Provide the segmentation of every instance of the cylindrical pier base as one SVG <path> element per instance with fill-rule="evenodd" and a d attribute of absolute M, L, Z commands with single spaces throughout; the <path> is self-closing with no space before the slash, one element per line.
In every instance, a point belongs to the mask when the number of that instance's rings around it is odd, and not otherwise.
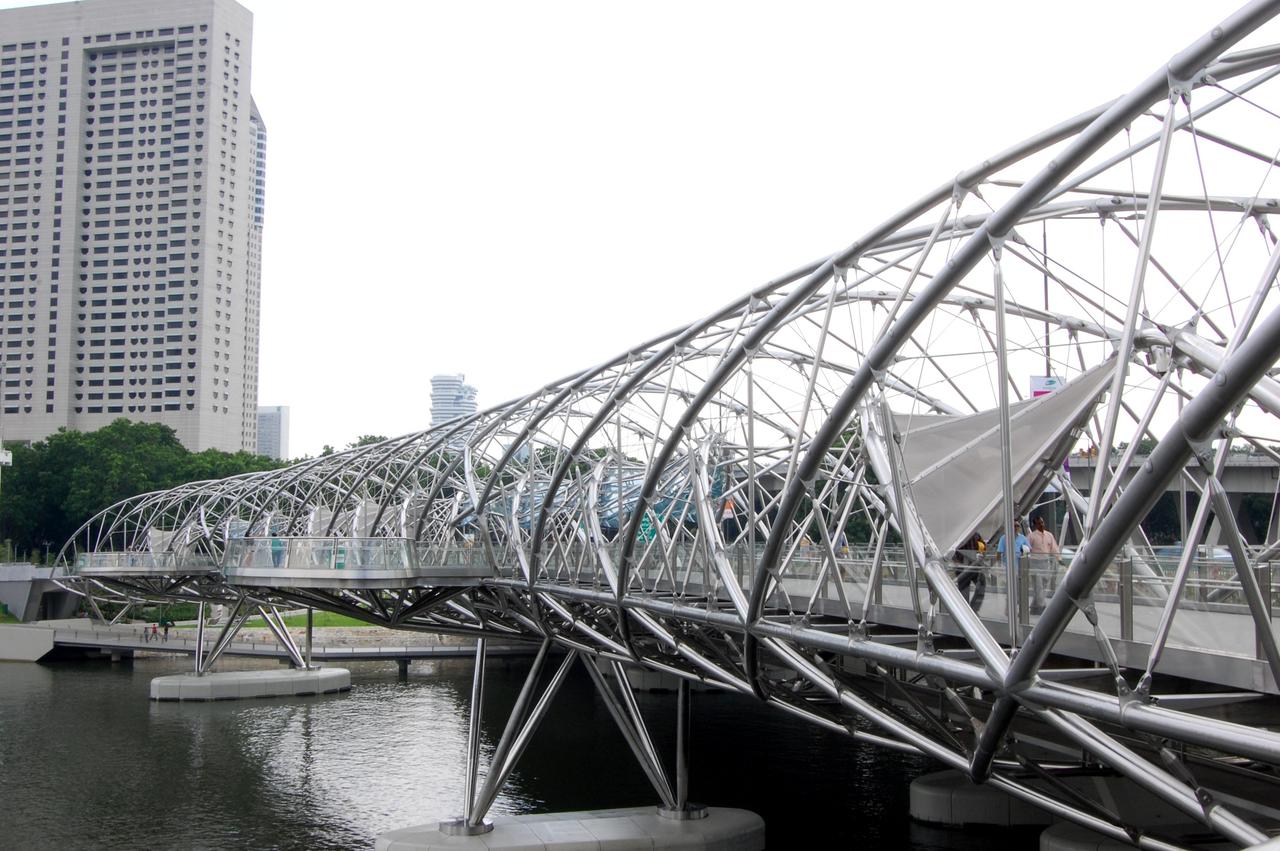
<path fill-rule="evenodd" d="M 286 671 L 262 670 L 221 672 L 202 675 L 171 675 L 154 678 L 151 682 L 150 699 L 160 701 L 211 701 L 250 698 L 289 697 L 331 694 L 349 690 L 351 686 L 350 671 L 340 668 L 315 668 L 307 671 L 296 670 Z"/>
<path fill-rule="evenodd" d="M 707 808 L 705 819 L 673 820 L 662 817 L 653 806 L 610 810 L 492 817 L 492 830 L 480 835 L 458 835 L 448 823 L 436 822 L 387 832 L 377 837 L 375 847 L 379 851 L 433 851 L 439 849 L 486 851 L 495 848 L 575 849 L 579 848 L 616 849 L 644 848 L 692 851 L 727 848 L 755 851 L 765 848 L 765 829 L 762 817 L 745 810 L 714 807 Z"/>
<path fill-rule="evenodd" d="M 910 784 L 910 813 L 913 818 L 926 822 L 956 826 L 969 824 L 1007 826 L 1034 825 L 1049 825 L 1053 819 L 1049 813 L 1003 792 L 990 785 L 976 785 L 959 772 L 949 770 L 921 776 Z"/>

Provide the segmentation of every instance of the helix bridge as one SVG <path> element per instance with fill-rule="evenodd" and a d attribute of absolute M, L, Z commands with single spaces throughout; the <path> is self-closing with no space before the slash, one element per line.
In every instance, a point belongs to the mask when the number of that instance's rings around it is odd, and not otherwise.
<path fill-rule="evenodd" d="M 1245 847 L 1280 830 L 1280 664 L 1276 620 L 1280 527 L 1274 481 L 1256 496 L 1266 522 L 1241 513 L 1226 478 L 1239 459 L 1280 463 L 1280 251 L 1273 217 L 1280 213 L 1280 49 L 1275 2 L 1251 2 L 1127 92 L 966 168 L 834 252 L 765 282 L 743 281 L 744 295 L 721 309 L 508 402 L 424 431 L 258 473 L 189 484 L 124 500 L 89 520 L 61 550 L 67 583 L 102 616 L 141 601 L 192 601 L 225 606 L 224 644 L 250 614 L 264 612 L 287 643 L 279 608 L 327 609 L 386 627 L 475 637 L 479 700 L 486 640 L 528 640 L 539 651 L 484 782 L 473 743 L 462 827 L 478 828 L 571 664 L 584 663 L 668 810 L 685 809 L 684 777 L 668 777 L 621 678 L 637 668 L 747 696 L 868 745 L 928 755 L 942 766 L 1109 837 L 1150 849 L 1184 846 L 1081 777 L 1122 781 L 1175 822 L 1195 823 L 1203 835 Z M 1038 515 L 1049 519 L 1064 550 L 1059 556 L 996 550 Z M 1153 531 L 1154 512 L 1173 498 L 1177 544 Z"/>

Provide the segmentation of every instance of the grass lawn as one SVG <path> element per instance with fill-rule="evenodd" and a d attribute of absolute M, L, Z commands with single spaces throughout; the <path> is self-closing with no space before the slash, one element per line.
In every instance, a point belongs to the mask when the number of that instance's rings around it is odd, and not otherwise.
<path fill-rule="evenodd" d="M 371 626 L 371 624 L 343 615 L 321 611 L 315 611 L 313 617 L 313 624 L 314 628 L 329 627 L 352 627 Z M 306 628 L 306 614 L 297 614 L 285 617 L 285 625 L 290 628 Z M 244 626 L 251 628 L 262 628 L 267 626 L 261 617 L 255 617 L 248 620 Z M 182 624 L 179 628 L 195 629 L 195 624 Z"/>
<path fill-rule="evenodd" d="M 16 624 L 21 622 L 15 616 L 14 617 L 4 605 L 0 604 L 0 624 Z"/>
<path fill-rule="evenodd" d="M 313 626 L 317 628 L 324 627 L 348 627 L 353 626 L 357 627 L 372 626 L 372 624 L 347 616 L 329 612 L 315 611 L 313 615 Z M 291 628 L 306 628 L 306 614 L 298 614 L 285 617 L 285 624 Z M 263 625 L 261 618 L 250 619 L 247 625 Z"/>

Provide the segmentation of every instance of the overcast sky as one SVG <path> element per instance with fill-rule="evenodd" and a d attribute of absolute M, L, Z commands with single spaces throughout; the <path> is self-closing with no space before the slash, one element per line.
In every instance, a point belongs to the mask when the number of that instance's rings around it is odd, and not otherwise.
<path fill-rule="evenodd" d="M 505 401 L 702 315 L 771 278 L 838 249 L 930 188 L 997 150 L 1129 89 L 1233 10 L 1235 3 L 1184 2 L 768 3 L 437 2 L 242 0 L 255 14 L 252 89 L 269 131 L 259 401 L 292 408 L 291 455 L 314 454 L 326 443 L 341 447 L 361 434 L 403 434 L 429 425 L 429 377 L 439 372 L 464 372 L 484 407 Z"/>

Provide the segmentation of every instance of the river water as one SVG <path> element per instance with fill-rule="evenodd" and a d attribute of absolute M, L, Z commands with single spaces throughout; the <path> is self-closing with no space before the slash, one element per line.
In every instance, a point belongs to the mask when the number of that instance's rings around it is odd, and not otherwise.
<path fill-rule="evenodd" d="M 285 849 L 370 848 L 378 832 L 459 814 L 471 671 L 465 660 L 415 663 L 404 681 L 388 663 L 353 663 L 351 692 L 333 696 L 206 703 L 152 703 L 147 696 L 151 677 L 186 670 L 190 662 L 143 658 L 125 666 L 97 662 L 40 664 L 0 663 L 0 849 L 134 847 L 138 848 Z M 693 697 L 691 799 L 756 811 L 766 819 L 770 848 L 823 847 L 962 849 L 1035 846 L 1034 834 L 1007 830 L 965 831 L 917 825 L 907 815 L 909 780 L 939 767 L 927 759 L 870 748 L 794 720 L 740 696 L 696 692 Z M 646 805 L 657 800 L 585 674 L 569 678 L 493 811 L 513 813 Z M 490 753 L 527 670 L 527 662 L 496 660 L 488 671 L 483 748 Z M 660 753 L 673 753 L 674 694 L 637 694 Z M 246 668 L 274 664 L 231 659 L 226 668 Z"/>

